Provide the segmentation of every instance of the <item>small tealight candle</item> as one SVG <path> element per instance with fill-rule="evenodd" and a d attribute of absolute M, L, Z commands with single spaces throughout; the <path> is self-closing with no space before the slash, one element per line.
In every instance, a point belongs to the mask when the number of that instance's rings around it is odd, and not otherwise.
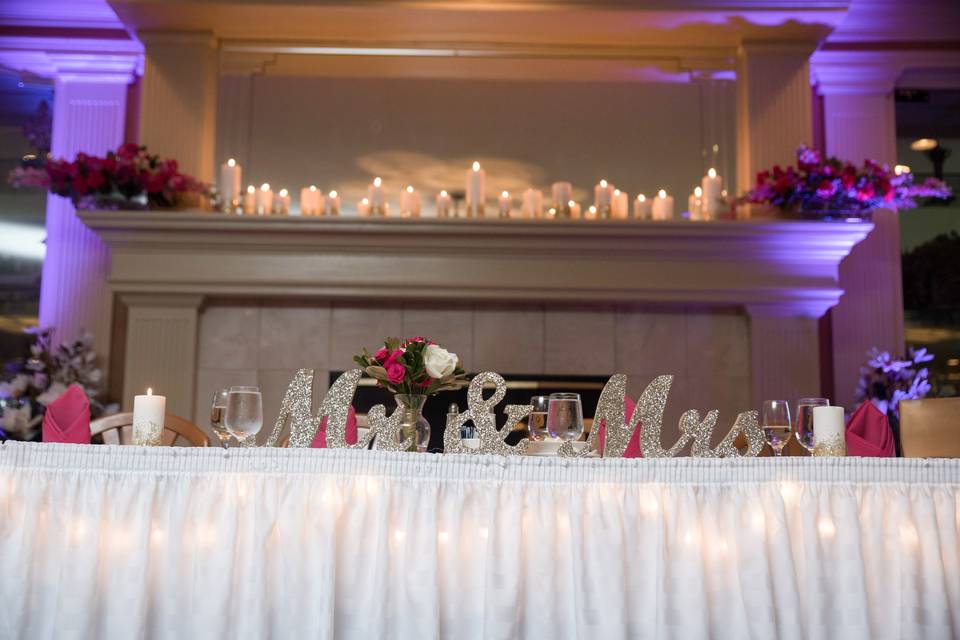
<path fill-rule="evenodd" d="M 652 216 L 654 220 L 672 220 L 674 216 L 674 198 L 668 195 L 666 191 L 662 189 L 658 191 L 658 195 L 654 200 L 652 208 Z"/>
<path fill-rule="evenodd" d="M 289 215 L 290 207 L 291 200 L 287 189 L 283 188 L 279 192 L 273 203 L 273 212 L 278 215 Z"/>
<path fill-rule="evenodd" d="M 523 217 L 532 218 L 541 218 L 543 215 L 543 195 L 542 191 L 538 189 L 529 188 L 524 191 L 522 202 L 522 213 Z"/>
<path fill-rule="evenodd" d="M 257 194 L 256 207 L 256 213 L 259 215 L 270 215 L 273 207 L 273 193 L 268 182 L 261 185 L 261 187 Z"/>
<path fill-rule="evenodd" d="M 142 446 L 160 446 L 161 438 L 165 420 L 165 411 L 166 397 L 152 394 L 152 389 L 148 387 L 146 395 L 136 395 L 134 399 L 132 428 L 134 444 Z"/>
<path fill-rule="evenodd" d="M 844 411 L 843 407 L 833 406 L 818 406 L 813 408 L 814 451 L 813 456 L 846 456 Z"/>
<path fill-rule="evenodd" d="M 614 190 L 612 205 L 612 218 L 621 220 L 625 220 L 629 218 L 629 212 L 628 195 L 624 192 L 618 189 Z"/>
<path fill-rule="evenodd" d="M 634 202 L 633 217 L 637 220 L 648 220 L 652 218 L 652 202 L 646 198 L 644 194 L 639 194 Z"/>
<path fill-rule="evenodd" d="M 370 199 L 364 197 L 358 204 L 357 210 L 359 217 L 369 217 L 371 213 Z"/>
<path fill-rule="evenodd" d="M 584 215 L 584 220 L 596 220 L 598 216 L 598 210 L 596 205 L 591 205 L 588 209 Z"/>
<path fill-rule="evenodd" d="M 557 211 L 555 207 L 551 207 L 547 210 L 546 214 L 546 218 L 549 219 L 553 219 L 557 216 Z"/>
<path fill-rule="evenodd" d="M 405 190 L 401 193 L 400 206 L 400 216 L 406 218 L 415 217 L 419 217 L 421 212 L 421 199 L 420 194 L 412 185 L 408 185 Z"/>
<path fill-rule="evenodd" d="M 235 159 L 231 158 L 221 165 L 219 187 L 222 203 L 224 210 L 232 213 L 238 205 L 241 192 L 241 167 L 236 163 Z"/>
<path fill-rule="evenodd" d="M 339 216 L 341 207 L 341 197 L 336 190 L 331 190 L 325 200 L 326 215 L 331 216 Z"/>
<path fill-rule="evenodd" d="M 695 187 L 694 191 L 688 198 L 688 209 L 691 220 L 698 220 L 702 219 L 702 187 Z"/>
<path fill-rule="evenodd" d="M 702 191 L 702 201 L 701 206 L 702 214 L 701 219 L 711 220 L 716 218 L 721 208 L 722 204 L 723 183 L 722 179 L 717 173 L 716 168 L 710 168 L 701 183 Z"/>
<path fill-rule="evenodd" d="M 466 213 L 467 217 L 478 217 L 482 216 L 484 212 L 485 190 L 485 171 L 481 166 L 479 162 L 475 161 L 472 165 L 471 169 L 467 170 L 466 199 Z"/>
<path fill-rule="evenodd" d="M 569 200 L 567 204 L 571 219 L 581 219 L 581 205 L 573 200 Z"/>
<path fill-rule="evenodd" d="M 437 195 L 436 200 L 437 218 L 445 218 L 450 217 L 451 214 L 452 198 L 446 190 L 443 190 Z"/>
<path fill-rule="evenodd" d="M 509 218 L 511 213 L 512 201 L 508 191 L 504 190 L 501 193 L 498 199 L 498 212 L 500 218 Z"/>
<path fill-rule="evenodd" d="M 244 215 L 253 215 L 256 211 L 257 191 L 254 185 L 249 185 L 243 197 L 242 208 Z"/>

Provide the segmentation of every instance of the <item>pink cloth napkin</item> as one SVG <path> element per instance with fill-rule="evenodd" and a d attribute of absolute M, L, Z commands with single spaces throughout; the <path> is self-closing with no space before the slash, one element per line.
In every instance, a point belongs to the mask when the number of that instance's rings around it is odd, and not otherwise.
<path fill-rule="evenodd" d="M 42 442 L 86 444 L 91 444 L 89 399 L 83 389 L 79 385 L 73 384 L 61 396 L 47 407 L 42 423 Z"/>
<path fill-rule="evenodd" d="M 880 412 L 871 402 L 867 401 L 862 404 L 851 417 L 846 427 L 845 436 L 847 452 L 847 456 L 872 457 L 894 457 L 895 453 L 894 437 L 887 416 Z"/>
<path fill-rule="evenodd" d="M 356 415 L 354 408 L 349 406 L 346 428 L 345 437 L 347 444 L 356 444 L 358 440 L 357 422 Z M 311 445 L 311 448 L 327 448 L 326 434 L 327 418 L 325 415 L 321 422 L 314 440 Z"/>
<path fill-rule="evenodd" d="M 634 431 L 623 455 L 624 458 L 643 458 L 642 453 L 640 449 L 639 436 L 642 426 L 638 422 L 637 427 Z M 635 408 L 635 402 L 627 396 L 625 396 L 625 418 L 628 424 L 631 419 Z M 599 442 L 601 450 L 605 447 L 605 422 L 601 422 L 599 426 L 600 431 L 599 436 Z"/>

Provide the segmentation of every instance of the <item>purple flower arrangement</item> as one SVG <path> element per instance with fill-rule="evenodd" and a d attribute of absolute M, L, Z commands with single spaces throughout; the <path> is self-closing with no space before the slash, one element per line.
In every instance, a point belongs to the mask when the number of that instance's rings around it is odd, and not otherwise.
<path fill-rule="evenodd" d="M 899 404 L 901 400 L 923 399 L 930 391 L 931 387 L 928 379 L 929 371 L 923 364 L 934 359 L 933 354 L 928 354 L 926 348 L 910 349 L 908 358 L 896 359 L 889 353 L 875 347 L 868 352 L 868 360 L 861 370 L 861 376 L 856 393 L 856 402 L 870 401 L 893 422 L 899 423 Z"/>

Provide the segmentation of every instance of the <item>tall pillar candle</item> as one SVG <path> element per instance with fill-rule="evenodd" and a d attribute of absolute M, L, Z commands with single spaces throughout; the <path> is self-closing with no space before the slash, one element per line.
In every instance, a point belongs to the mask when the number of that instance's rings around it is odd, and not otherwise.
<path fill-rule="evenodd" d="M 701 187 L 695 187 L 694 191 L 688 198 L 688 211 L 690 216 L 689 220 L 698 220 L 702 219 L 702 191 Z"/>
<path fill-rule="evenodd" d="M 302 216 L 311 216 L 320 215 L 323 210 L 323 195 L 314 184 L 301 189 L 300 198 L 300 212 Z"/>
<path fill-rule="evenodd" d="M 572 184 L 569 182 L 554 182 L 551 188 L 552 198 L 552 204 L 556 211 L 557 216 L 562 217 L 569 214 L 569 207 L 568 203 L 572 200 Z"/>
<path fill-rule="evenodd" d="M 243 213 L 246 215 L 252 215 L 256 213 L 257 191 L 253 185 L 249 185 L 243 197 L 242 206 Z"/>
<path fill-rule="evenodd" d="M 498 199 L 498 214 L 500 218 L 509 218 L 511 213 L 512 201 L 508 191 L 504 190 L 501 193 Z"/>
<path fill-rule="evenodd" d="M 635 220 L 648 220 L 652 219 L 652 201 L 647 199 L 644 194 L 638 194 L 638 195 L 634 202 L 633 211 L 633 216 Z"/>
<path fill-rule="evenodd" d="M 220 167 L 220 174 L 219 187 L 223 210 L 228 212 L 233 213 L 240 204 L 241 190 L 241 167 L 236 163 L 235 159 L 231 158 Z"/>
<path fill-rule="evenodd" d="M 290 211 L 290 206 L 291 200 L 287 189 L 283 188 L 279 192 L 273 203 L 273 213 L 279 215 L 288 215 Z"/>
<path fill-rule="evenodd" d="M 569 217 L 573 219 L 581 219 L 581 205 L 573 200 L 569 200 L 567 204 L 567 209 L 569 213 Z"/>
<path fill-rule="evenodd" d="M 368 198 L 370 206 L 370 210 L 373 215 L 382 216 L 387 216 L 387 199 L 386 190 L 380 177 L 376 177 L 368 188 Z"/>
<path fill-rule="evenodd" d="M 541 190 L 529 188 L 524 191 L 522 202 L 522 212 L 524 217 L 531 218 L 541 218 L 543 215 L 543 194 Z"/>
<path fill-rule="evenodd" d="M 329 216 L 339 216 L 341 208 L 341 197 L 336 190 L 331 190 L 325 199 L 324 206 L 325 204 L 325 213 Z"/>
<path fill-rule="evenodd" d="M 441 190 L 436 199 L 437 218 L 445 218 L 450 217 L 451 214 L 452 198 L 446 190 Z"/>
<path fill-rule="evenodd" d="M 256 206 L 256 213 L 259 215 L 269 215 L 272 213 L 274 196 L 270 186 L 267 182 L 261 185 L 260 189 L 257 193 Z"/>
<path fill-rule="evenodd" d="M 672 220 L 674 216 L 674 198 L 668 195 L 666 191 L 662 189 L 658 192 L 658 196 L 654 200 L 652 208 L 652 218 L 655 220 Z"/>
<path fill-rule="evenodd" d="M 485 189 L 485 170 L 481 167 L 479 162 L 475 161 L 470 169 L 467 170 L 466 179 L 466 211 L 467 217 L 481 217 L 484 213 Z"/>
<path fill-rule="evenodd" d="M 421 199 L 420 194 L 412 185 L 408 185 L 405 190 L 401 193 L 400 204 L 400 216 L 406 218 L 419 217 L 421 212 Z"/>
<path fill-rule="evenodd" d="M 612 207 L 613 185 L 609 184 L 607 180 L 601 179 L 599 183 L 595 186 L 594 193 L 595 197 L 594 204 L 601 217 L 610 217 Z"/>
<path fill-rule="evenodd" d="M 710 168 L 706 176 L 704 176 L 701 183 L 702 193 L 702 218 L 707 220 L 716 219 L 718 214 L 722 207 L 723 187 L 723 181 L 714 168 Z"/>
<path fill-rule="evenodd" d="M 625 220 L 629 218 L 629 205 L 627 193 L 615 188 L 612 203 L 612 219 Z"/>
<path fill-rule="evenodd" d="M 844 408 L 836 406 L 813 407 L 814 451 L 813 456 L 846 456 Z"/>
<path fill-rule="evenodd" d="M 136 395 L 134 398 L 132 427 L 134 444 L 142 446 L 160 446 L 165 419 L 166 397 L 152 394 L 152 389 L 148 388 L 146 395 Z"/>

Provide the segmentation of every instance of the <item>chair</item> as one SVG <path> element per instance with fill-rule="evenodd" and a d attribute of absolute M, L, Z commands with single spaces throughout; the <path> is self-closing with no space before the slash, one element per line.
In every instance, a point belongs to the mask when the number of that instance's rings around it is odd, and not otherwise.
<path fill-rule="evenodd" d="M 124 445 L 132 443 L 132 435 L 133 413 L 121 413 L 108 416 L 92 421 L 90 427 L 92 440 L 99 437 L 103 444 L 115 444 Z M 161 437 L 162 444 L 166 446 L 177 446 L 177 442 L 181 439 L 191 446 L 209 447 L 209 439 L 200 428 L 187 420 L 171 414 L 166 414 L 163 431 Z"/>
<path fill-rule="evenodd" d="M 939 457 L 960 458 L 960 398 L 935 398 L 919 400 L 904 400 L 899 403 L 901 422 L 900 426 L 902 450 L 904 457 L 918 458 L 929 457 Z"/>

